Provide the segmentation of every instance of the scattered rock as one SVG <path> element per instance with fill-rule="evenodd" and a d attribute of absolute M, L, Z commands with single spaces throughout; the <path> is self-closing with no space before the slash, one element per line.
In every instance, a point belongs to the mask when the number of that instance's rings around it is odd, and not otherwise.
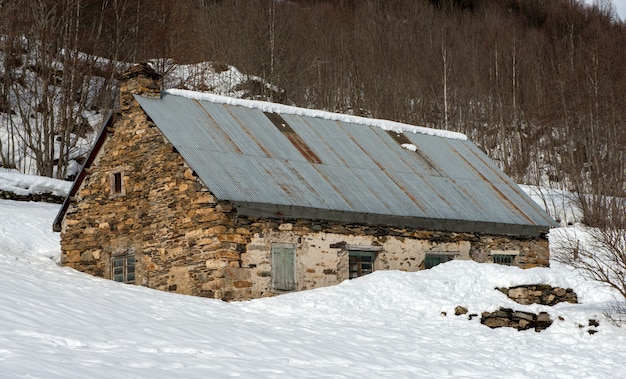
<path fill-rule="evenodd" d="M 462 315 L 467 313 L 468 311 L 469 310 L 465 307 L 461 306 L 457 306 L 456 308 L 455 306 L 455 315 Z"/>
<path fill-rule="evenodd" d="M 483 312 L 481 316 L 481 323 L 491 328 L 506 327 L 510 327 L 522 330 L 534 329 L 538 332 L 547 328 L 553 323 L 550 317 L 545 311 L 538 314 L 538 315 L 530 312 L 518 311 L 508 308 L 500 308 L 499 310 L 492 312 Z"/>

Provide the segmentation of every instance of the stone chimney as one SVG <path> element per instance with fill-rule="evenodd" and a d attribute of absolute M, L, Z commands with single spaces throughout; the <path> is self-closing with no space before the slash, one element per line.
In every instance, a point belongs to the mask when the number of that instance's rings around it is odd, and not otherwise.
<path fill-rule="evenodd" d="M 133 95 L 137 94 L 148 97 L 160 97 L 160 89 L 162 76 L 152 69 L 146 62 L 133 66 L 128 70 L 124 72 L 120 78 L 120 111 L 126 111 L 133 107 L 134 103 Z"/>

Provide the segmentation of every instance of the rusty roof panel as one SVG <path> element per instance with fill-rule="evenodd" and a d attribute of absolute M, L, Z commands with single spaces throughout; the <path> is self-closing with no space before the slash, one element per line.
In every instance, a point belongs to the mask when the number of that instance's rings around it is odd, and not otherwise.
<path fill-rule="evenodd" d="M 332 150 L 339 160 L 338 164 L 353 168 L 359 168 L 376 169 L 377 166 L 353 139 L 350 134 L 354 132 L 367 132 L 358 128 L 347 131 L 342 127 L 343 123 L 335 121 L 308 117 L 298 116 L 303 120 L 303 124 L 292 124 L 292 126 L 297 133 L 302 133 L 298 126 L 302 127 L 308 124 L 316 133 L 319 139 L 315 140 L 308 140 L 303 138 L 311 147 L 314 151 L 320 147 L 325 145 L 327 149 Z M 369 128 L 363 128 L 371 131 Z"/>
<path fill-rule="evenodd" d="M 295 147 L 287 144 L 283 135 L 276 129 L 272 123 L 262 111 L 227 105 L 217 105 L 222 108 L 215 111 L 219 113 L 227 113 L 236 120 L 238 128 L 229 130 L 229 133 L 236 135 L 242 134 L 252 138 L 256 144 L 272 158 L 294 161 L 306 161 Z"/>
<path fill-rule="evenodd" d="M 328 143 L 326 137 L 328 132 L 325 126 L 324 120 L 320 120 L 291 115 L 283 115 L 283 118 L 288 122 L 291 127 L 309 146 L 313 146 L 317 155 L 322 157 L 325 164 L 336 166 L 343 166 L 347 164 L 340 156 L 341 151 L 335 152 L 335 149 L 340 149 L 339 143 Z"/>
<path fill-rule="evenodd" d="M 259 156 L 268 156 L 268 154 L 262 147 L 258 145 L 250 135 L 240 132 L 242 125 L 246 125 L 230 112 L 225 112 L 224 108 L 211 103 L 195 101 L 199 107 L 205 114 L 205 118 L 208 126 L 213 129 L 218 129 L 222 138 L 231 142 L 236 148 L 229 151 L 237 151 L 244 155 Z M 218 140 L 213 141 L 218 142 Z"/>
<path fill-rule="evenodd" d="M 482 231 L 538 234 L 555 223 L 471 142 L 408 132 L 399 137 L 375 127 L 294 114 L 283 114 L 272 120 L 259 109 L 189 99 L 181 96 L 166 94 L 160 99 L 136 97 L 145 111 L 212 192 L 221 199 L 234 201 L 250 211 L 288 213 L 346 221 L 398 224 L 467 231 L 473 228 Z M 407 140 L 416 147 L 416 152 L 405 149 L 400 144 Z M 284 120 L 288 127 L 284 133 L 279 128 Z"/>

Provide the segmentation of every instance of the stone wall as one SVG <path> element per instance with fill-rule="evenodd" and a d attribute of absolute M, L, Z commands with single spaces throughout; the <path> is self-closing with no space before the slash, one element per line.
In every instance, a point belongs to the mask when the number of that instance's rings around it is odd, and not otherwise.
<path fill-rule="evenodd" d="M 17 194 L 13 192 L 9 191 L 0 190 L 0 199 L 19 201 L 23 201 L 46 202 L 51 203 L 62 204 L 65 198 L 64 196 L 60 196 L 49 193 L 31 193 L 24 195 Z"/>
<path fill-rule="evenodd" d="M 249 289 L 240 294 L 216 293 L 215 288 L 204 285 L 211 280 L 245 276 L 248 272 L 241 274 L 240 255 L 245 240 L 233 230 L 235 216 L 228 204 L 218 202 L 203 186 L 181 157 L 147 118 L 131 94 L 158 95 L 159 90 L 151 76 L 138 71 L 130 74 L 121 89 L 120 110 L 111 132 L 90 169 L 91 174 L 84 180 L 73 204 L 64 217 L 62 235 L 62 263 L 97 276 L 111 278 L 111 257 L 132 252 L 137 257 L 135 283 L 157 289 L 193 295 L 230 298 L 249 298 Z M 123 191 L 118 194 L 112 193 L 112 173 L 121 173 Z"/>
<path fill-rule="evenodd" d="M 348 278 L 349 248 L 368 248 L 377 251 L 373 268 L 415 271 L 423 267 L 425 254 L 446 252 L 455 255 L 455 259 L 473 259 L 486 262 L 491 261 L 490 252 L 494 250 L 518 251 L 515 264 L 525 267 L 548 264 L 547 240 L 543 238 L 509 238 L 498 236 L 482 236 L 470 233 L 437 232 L 385 226 L 374 226 L 307 220 L 263 219 L 240 216 L 231 203 L 217 200 L 198 179 L 176 150 L 164 137 L 141 109 L 131 95 L 159 96 L 159 89 L 154 74 L 139 66 L 125 75 L 121 88 L 120 113 L 116 114 L 108 136 L 91 166 L 63 220 L 61 240 L 63 264 L 97 276 L 112 278 L 111 257 L 134 254 L 136 261 L 136 284 L 165 291 L 230 300 L 247 299 L 275 295 L 271 283 L 271 243 L 289 243 L 296 247 L 296 291 L 336 284 Z M 115 189 L 115 175 L 121 180 L 121 188 Z"/>
<path fill-rule="evenodd" d="M 473 244 L 470 253 L 470 257 L 477 262 L 493 262 L 493 254 L 498 252 L 515 254 L 512 264 L 523 268 L 542 267 L 549 267 L 549 244 L 548 239 L 544 236 L 540 238 L 514 238 L 507 236 L 482 236 L 479 241 Z"/>

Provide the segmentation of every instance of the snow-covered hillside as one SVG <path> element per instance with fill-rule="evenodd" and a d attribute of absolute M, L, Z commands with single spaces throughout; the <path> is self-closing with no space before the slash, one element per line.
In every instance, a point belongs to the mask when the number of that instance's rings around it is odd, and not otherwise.
<path fill-rule="evenodd" d="M 80 53 L 70 58 L 62 53 L 50 57 L 50 67 L 45 67 L 38 63 L 38 50 L 30 51 L 26 48 L 29 41 L 20 39 L 20 43 L 25 45 L 15 61 L 15 65 L 7 68 L 0 64 L 0 76 L 5 80 L 12 79 L 6 85 L 9 94 L 0 99 L 0 167 L 11 167 L 28 174 L 44 174 L 41 170 L 51 165 L 55 168 L 46 175 L 56 176 L 58 170 L 63 173 L 60 177 L 72 177 L 77 174 L 96 137 L 109 108 L 114 106 L 117 82 L 113 79 L 132 65 L 122 62 L 115 63 L 109 60 Z M 150 63 L 163 77 L 163 87 L 193 90 L 231 97 L 261 100 L 286 101 L 284 91 L 256 76 L 244 74 L 232 66 L 215 62 L 202 62 L 190 65 L 179 65 L 168 59 L 154 59 Z M 74 76 L 80 77 L 81 87 L 68 92 L 66 87 Z M 82 68 L 91 67 L 85 72 L 72 64 L 74 57 Z M 74 92 L 81 94 L 78 99 L 67 95 Z M 5 52 L 0 48 L 0 59 L 4 58 Z"/>
<path fill-rule="evenodd" d="M 554 263 L 551 268 L 526 269 L 453 260 L 429 270 L 412 273 L 382 271 L 332 287 L 243 302 L 232 303 L 166 293 L 100 279 L 58 266 L 60 237 L 50 230 L 59 205 L 0 200 L 0 369 L 0 378 L 219 378 L 230 377 L 257 378 L 559 378 L 622 378 L 626 369 L 626 329 L 613 326 L 601 313 L 615 298 L 612 291 L 597 283 L 586 281 L 578 273 Z M 492 329 L 480 324 L 479 317 L 453 316 L 456 305 L 466 306 L 471 314 L 494 310 L 502 306 L 534 312 L 547 311 L 555 322 L 544 332 Z M 574 288 L 581 304 L 560 304 L 556 306 L 523 306 L 510 301 L 494 287 L 541 283 Z M 599 320 L 598 334 L 589 334 L 589 319 Z M 552 232 L 550 242 L 558 242 L 559 230 Z"/>

